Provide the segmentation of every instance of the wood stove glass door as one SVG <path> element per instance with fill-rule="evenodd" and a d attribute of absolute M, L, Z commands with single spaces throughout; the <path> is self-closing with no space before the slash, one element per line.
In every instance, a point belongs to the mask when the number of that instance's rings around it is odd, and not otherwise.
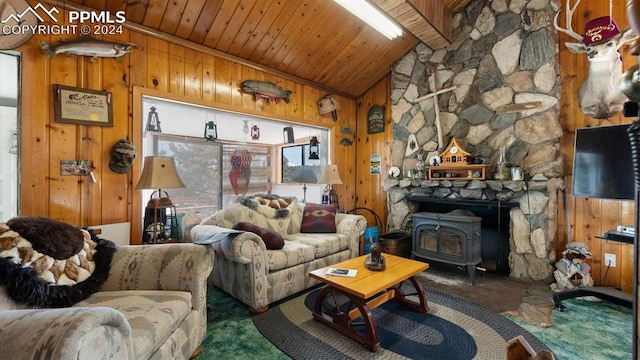
<path fill-rule="evenodd" d="M 463 243 L 466 238 L 463 232 L 459 231 L 458 229 L 436 225 L 424 225 L 417 228 L 418 243 L 417 241 L 418 248 L 417 251 L 418 253 L 427 251 L 436 254 L 441 254 L 446 257 L 453 257 L 462 258 L 464 254 Z"/>

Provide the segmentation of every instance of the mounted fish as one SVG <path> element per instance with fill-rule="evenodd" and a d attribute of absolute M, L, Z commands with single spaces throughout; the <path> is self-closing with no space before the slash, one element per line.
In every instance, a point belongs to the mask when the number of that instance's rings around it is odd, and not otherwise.
<path fill-rule="evenodd" d="M 274 83 L 270 82 L 255 80 L 246 80 L 241 83 L 241 87 L 242 91 L 249 93 L 253 93 L 256 101 L 261 97 L 266 98 L 269 102 L 273 101 L 277 104 L 282 100 L 289 104 L 290 100 L 290 96 L 293 92 L 289 90 L 284 90 L 279 86 Z"/>
<path fill-rule="evenodd" d="M 96 61 L 98 57 L 112 57 L 121 62 L 121 57 L 131 52 L 136 45 L 129 43 L 112 42 L 91 38 L 93 37 L 85 36 L 79 38 L 67 41 L 60 41 L 55 45 L 49 45 L 43 41 L 39 41 L 42 50 L 49 59 L 55 57 L 56 55 L 64 53 L 72 55 L 88 56 L 92 57 L 92 62 Z"/>

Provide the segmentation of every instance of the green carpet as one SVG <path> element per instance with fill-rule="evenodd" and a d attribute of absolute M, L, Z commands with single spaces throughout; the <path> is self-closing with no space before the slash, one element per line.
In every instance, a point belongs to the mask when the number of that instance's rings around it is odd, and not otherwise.
<path fill-rule="evenodd" d="M 606 301 L 588 301 L 577 298 L 565 300 L 561 303 L 567 308 L 562 312 L 553 309 L 552 316 L 552 327 L 546 328 L 541 328 L 513 318 L 509 318 L 524 328 L 539 339 L 552 350 L 557 360 L 623 360 L 632 359 L 632 323 L 633 319 L 632 310 Z"/>
<path fill-rule="evenodd" d="M 553 351 L 557 360 L 613 360 L 632 359 L 632 310 L 605 301 L 591 302 L 578 299 L 569 299 L 562 302 L 568 308 L 563 312 L 553 311 L 552 318 L 554 326 L 547 328 L 541 328 L 510 318 L 539 339 Z M 215 287 L 208 287 L 208 304 L 209 308 L 207 333 L 202 345 L 202 354 L 197 358 L 201 360 L 216 359 L 290 359 L 262 336 L 253 323 L 246 306 Z"/>
<path fill-rule="evenodd" d="M 209 286 L 207 294 L 208 313 L 207 330 L 202 346 L 202 351 L 197 360 L 214 359 L 273 359 L 291 359 L 279 350 L 261 335 L 253 323 L 247 306 L 213 286 Z"/>

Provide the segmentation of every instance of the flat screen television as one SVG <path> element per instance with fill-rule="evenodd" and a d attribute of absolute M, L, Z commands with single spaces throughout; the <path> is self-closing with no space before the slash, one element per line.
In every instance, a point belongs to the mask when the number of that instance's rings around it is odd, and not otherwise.
<path fill-rule="evenodd" d="M 631 148 L 627 132 L 629 124 L 621 125 L 581 128 L 576 130 L 574 153 L 572 189 L 573 196 L 625 200 L 634 200 L 635 188 Z"/>

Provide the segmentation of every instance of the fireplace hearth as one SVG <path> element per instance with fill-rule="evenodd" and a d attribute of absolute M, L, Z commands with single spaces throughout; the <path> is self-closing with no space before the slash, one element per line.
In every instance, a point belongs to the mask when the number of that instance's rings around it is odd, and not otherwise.
<path fill-rule="evenodd" d="M 509 240 L 510 234 L 510 209 L 519 205 L 517 202 L 462 199 L 442 199 L 420 196 L 410 196 L 406 199 L 418 204 L 418 212 L 446 213 L 458 209 L 463 209 L 471 212 L 476 216 L 482 219 L 481 226 L 481 248 L 482 268 L 491 273 L 497 273 L 507 275 L 510 273 L 508 258 L 510 250 Z"/>
<path fill-rule="evenodd" d="M 400 230 L 411 231 L 412 214 L 419 212 L 446 213 L 455 209 L 464 209 L 469 210 L 482 219 L 481 225 L 482 259 L 481 267 L 490 272 L 494 272 L 516 278 L 537 281 L 548 281 L 553 277 L 554 249 L 556 229 L 556 214 L 558 203 L 558 190 L 563 188 L 563 179 L 551 179 L 542 181 L 452 180 L 445 179 L 437 181 L 427 180 L 387 179 L 384 186 L 387 190 L 388 224 L 390 231 Z"/>
<path fill-rule="evenodd" d="M 481 218 L 476 216 L 472 212 L 464 210 L 455 210 L 447 213 L 420 212 L 413 214 L 413 224 L 412 239 L 413 243 L 412 254 L 415 258 L 420 258 L 452 264 L 466 266 L 473 286 L 476 266 L 481 263 Z"/>

